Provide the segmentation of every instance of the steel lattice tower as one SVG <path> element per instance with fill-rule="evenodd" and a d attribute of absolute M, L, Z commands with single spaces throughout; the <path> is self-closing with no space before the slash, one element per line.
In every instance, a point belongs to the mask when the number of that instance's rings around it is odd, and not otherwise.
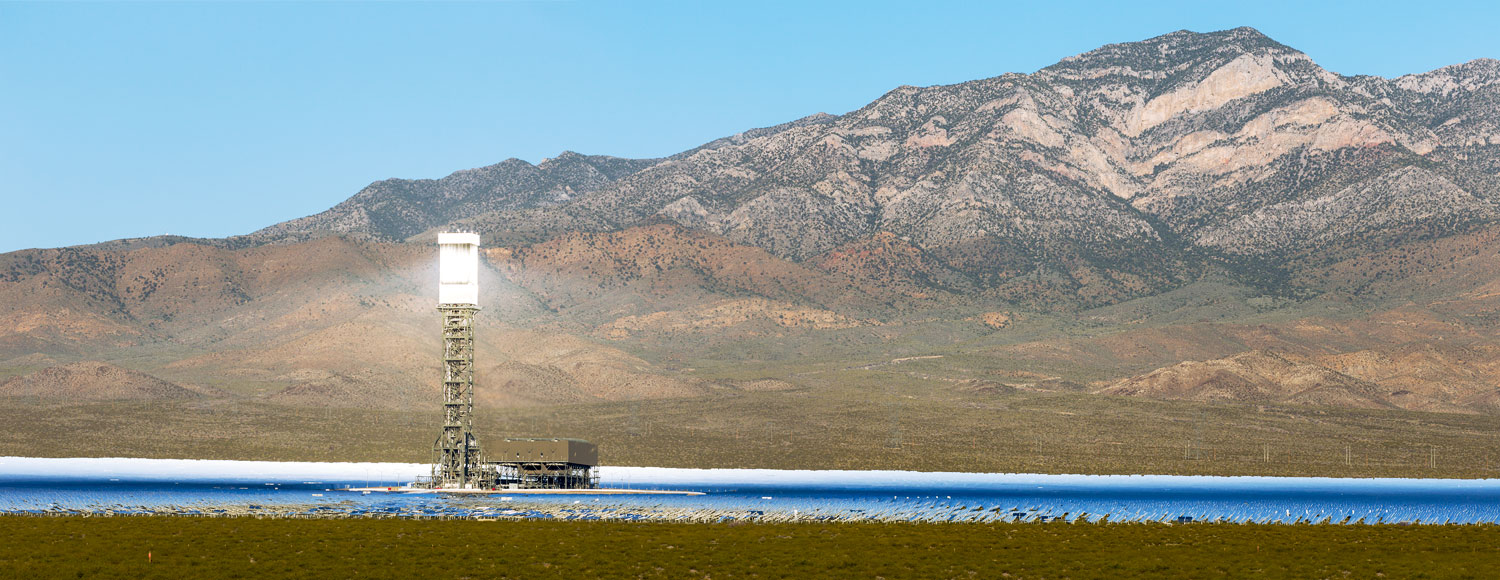
<path fill-rule="evenodd" d="M 479 309 L 477 284 L 479 235 L 470 233 L 445 233 L 439 235 L 440 261 L 439 309 L 443 325 L 443 365 L 444 419 L 443 430 L 434 446 L 436 458 L 433 468 L 432 485 L 439 487 L 469 487 L 485 485 L 490 478 L 472 425 L 474 376 L 474 318 Z"/>
<path fill-rule="evenodd" d="M 481 451 L 472 427 L 473 395 L 473 362 L 474 348 L 473 327 L 474 315 L 480 309 L 473 305 L 444 304 L 439 306 L 443 322 L 444 377 L 443 381 L 444 399 L 444 418 L 443 431 L 437 443 L 438 460 L 434 470 L 434 479 L 446 486 L 473 483 L 476 476 L 480 475 L 483 462 Z"/>

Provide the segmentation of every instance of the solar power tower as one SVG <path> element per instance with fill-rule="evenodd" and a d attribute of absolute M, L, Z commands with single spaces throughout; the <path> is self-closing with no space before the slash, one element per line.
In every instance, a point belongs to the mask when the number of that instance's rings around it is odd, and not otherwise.
<path fill-rule="evenodd" d="M 431 485 L 441 488 L 469 488 L 486 486 L 494 476 L 486 464 L 472 425 L 474 377 L 474 318 L 478 310 L 478 255 L 480 236 L 474 233 L 440 233 L 438 237 L 440 269 L 438 309 L 443 322 L 444 414 L 443 430 L 435 444 L 435 456 Z"/>

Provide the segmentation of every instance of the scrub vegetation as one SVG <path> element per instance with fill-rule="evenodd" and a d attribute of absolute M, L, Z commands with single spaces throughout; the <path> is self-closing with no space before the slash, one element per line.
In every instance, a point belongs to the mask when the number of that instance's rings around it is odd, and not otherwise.
<path fill-rule="evenodd" d="M 932 389 L 930 382 L 914 378 L 899 380 L 875 371 L 844 371 L 819 385 L 767 392 L 738 392 L 701 398 L 479 409 L 475 425 L 482 442 L 513 436 L 564 436 L 586 438 L 599 444 L 604 465 L 716 468 L 850 469 L 988 472 L 1486 478 L 1500 476 L 1500 417 L 1403 411 L 1165 401 L 1061 392 L 1012 391 L 985 386 Z M 133 457 L 308 461 L 428 462 L 440 420 L 436 413 L 349 409 L 319 409 L 229 401 L 131 402 L 55 404 L 12 398 L 0 408 L 0 455 L 47 457 Z"/>
<path fill-rule="evenodd" d="M 0 517 L 0 536 L 12 539 L 0 544 L 0 569 L 7 578 L 553 578 L 1107 578 L 1130 577 L 1175 578 L 1491 578 L 1500 553 L 1496 526 L 1372 526 L 1193 524 L 695 524 L 616 522 L 214 519 L 179 517 Z"/>

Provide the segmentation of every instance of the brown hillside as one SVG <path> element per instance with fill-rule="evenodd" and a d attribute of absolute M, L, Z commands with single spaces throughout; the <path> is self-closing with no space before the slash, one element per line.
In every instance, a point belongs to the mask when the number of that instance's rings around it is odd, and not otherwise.
<path fill-rule="evenodd" d="M 348 375 L 332 372 L 306 369 L 276 377 L 282 381 L 291 382 L 291 386 L 270 396 L 269 400 L 281 404 L 316 407 L 365 408 L 403 409 L 410 410 L 432 407 L 434 402 L 441 400 L 441 392 L 438 388 L 402 385 L 391 377 L 372 373 L 362 373 L 358 375 Z"/>
<path fill-rule="evenodd" d="M 98 361 L 85 361 L 66 365 L 50 367 L 0 383 L 0 396 L 34 397 L 63 401 L 96 400 L 168 400 L 201 398 L 201 393 L 157 378 L 147 374 Z"/>
<path fill-rule="evenodd" d="M 863 284 L 890 288 L 913 298 L 928 298 L 937 292 L 960 294 L 971 293 L 975 287 L 967 277 L 928 255 L 915 245 L 889 232 L 880 232 L 874 235 L 847 243 L 821 256 L 817 261 L 817 266 L 824 270 L 844 275 Z"/>
<path fill-rule="evenodd" d="M 710 300 L 749 295 L 785 302 L 807 304 L 839 312 L 859 312 L 909 302 L 909 298 L 885 284 L 863 283 L 776 257 L 759 248 L 737 244 L 718 236 L 673 225 L 658 224 L 605 234 L 571 233 L 550 241 L 520 248 L 490 250 L 487 256 L 512 281 L 533 293 L 554 309 L 565 310 L 572 319 L 602 323 L 624 315 L 639 315 L 697 305 Z"/>
<path fill-rule="evenodd" d="M 1386 399 L 1404 408 L 1417 410 L 1450 411 L 1458 409 L 1486 410 L 1485 395 L 1500 386 L 1500 348 L 1493 346 L 1464 347 L 1439 344 L 1424 343 L 1405 346 L 1385 352 L 1367 350 L 1318 358 L 1319 364 L 1344 374 L 1378 384 L 1388 392 Z"/>
<path fill-rule="evenodd" d="M 643 359 L 618 349 L 568 335 L 526 331 L 506 330 L 487 338 L 481 333 L 480 350 L 494 354 L 495 362 L 488 364 L 481 362 L 476 377 L 476 395 L 479 399 L 500 402 L 510 399 L 538 403 L 675 398 L 705 395 L 713 388 L 712 384 L 692 377 L 670 374 Z"/>
<path fill-rule="evenodd" d="M 297 405 L 403 409 L 430 406 L 440 399 L 436 321 L 423 313 L 380 308 L 354 320 L 267 345 L 222 351 L 183 359 L 166 365 L 162 372 L 177 376 L 193 377 L 212 375 L 233 383 L 253 386 L 248 393 L 267 396 L 274 402 Z M 476 400 L 482 405 L 507 406 L 607 400 L 679 397 L 703 394 L 707 386 L 699 380 L 665 377 L 648 362 L 613 348 L 562 335 L 504 329 L 488 319 L 477 332 Z"/>
<path fill-rule="evenodd" d="M 432 309 L 435 266 L 426 246 L 372 243 L 326 236 L 311 241 L 233 250 L 196 244 L 32 251 L 8 254 L 0 263 L 10 265 L 0 284 L 0 350 L 10 358 L 38 353 L 68 354 L 116 352 L 163 361 L 155 373 L 182 382 L 208 385 L 285 404 L 396 408 L 429 402 L 437 397 L 436 319 Z M 659 398 L 702 394 L 704 387 L 699 381 L 666 377 L 644 360 L 592 342 L 553 334 L 515 333 L 506 329 L 508 320 L 550 323 L 572 320 L 586 294 L 553 297 L 559 314 L 550 316 L 532 292 L 511 282 L 504 273 L 484 268 L 480 377 L 501 364 L 562 368 L 566 381 L 503 380 L 512 389 L 481 387 L 480 399 L 498 404 L 535 404 L 633 398 Z M 822 272 L 791 266 L 816 289 Z M 658 307 L 696 302 L 672 291 Z M 531 264 L 545 272 L 560 269 L 538 259 Z M 654 276 L 655 269 L 643 264 L 637 276 Z M 638 250 L 626 240 L 619 250 L 627 254 Z M 821 293 L 832 301 L 839 295 L 830 287 Z M 523 283 L 547 277 L 516 275 Z M 26 371 L 23 358 L 7 365 Z M 759 281 L 753 273 L 740 273 L 740 279 Z M 670 237 L 681 231 L 666 225 Z M 796 298 L 795 289 L 779 293 Z"/>

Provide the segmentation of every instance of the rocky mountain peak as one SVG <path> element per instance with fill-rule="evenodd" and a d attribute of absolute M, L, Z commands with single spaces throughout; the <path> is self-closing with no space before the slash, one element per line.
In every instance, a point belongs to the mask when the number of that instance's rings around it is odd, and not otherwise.
<path fill-rule="evenodd" d="M 554 157 L 546 158 L 539 164 L 546 164 L 555 161 L 574 161 L 586 159 L 588 156 L 582 154 L 571 150 L 564 150 Z"/>
<path fill-rule="evenodd" d="M 1244 55 L 1276 56 L 1289 58 L 1306 57 L 1299 52 L 1275 41 L 1252 28 L 1244 27 L 1230 30 L 1202 33 L 1183 30 L 1141 41 L 1107 45 L 1085 53 L 1066 58 L 1054 65 L 1042 69 L 1043 75 L 1075 79 L 1123 76 L 1162 81 L 1193 71 L 1211 71 Z"/>

